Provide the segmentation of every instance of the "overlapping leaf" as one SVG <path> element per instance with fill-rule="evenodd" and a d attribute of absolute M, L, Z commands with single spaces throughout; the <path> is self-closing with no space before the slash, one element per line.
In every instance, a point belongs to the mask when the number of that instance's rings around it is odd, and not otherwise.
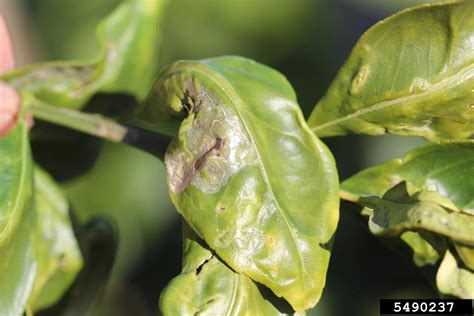
<path fill-rule="evenodd" d="M 43 171 L 37 168 L 34 173 L 35 185 L 35 199 L 34 209 L 37 217 L 36 226 L 32 228 L 35 232 L 34 239 L 35 262 L 37 263 L 37 271 L 29 301 L 30 306 L 35 310 L 43 308 L 51 305 L 58 301 L 74 280 L 78 273 L 82 265 L 82 260 L 80 251 L 72 229 L 68 211 L 68 205 L 65 197 L 58 187 L 49 176 Z"/>
<path fill-rule="evenodd" d="M 156 74 L 160 25 L 160 19 L 166 0 L 128 0 L 122 4 L 97 27 L 102 46 L 102 51 L 97 61 L 91 62 L 52 62 L 28 66 L 11 73 L 4 75 L 1 79 L 6 81 L 18 90 L 32 94 L 38 100 L 53 105 L 72 108 L 81 108 L 92 95 L 97 92 L 118 92 L 134 94 L 139 100 L 146 96 Z"/>
<path fill-rule="evenodd" d="M 472 299 L 474 296 L 474 272 L 459 267 L 454 256 L 447 250 L 446 253 L 442 261 L 436 276 L 436 281 L 437 287 L 441 293 L 467 299 Z"/>
<path fill-rule="evenodd" d="M 309 130 L 298 107 L 293 90 L 283 76 L 271 69 L 247 59 L 235 57 L 227 57 L 194 62 L 179 62 L 166 69 L 158 79 L 153 93 L 137 115 L 134 123 L 150 129 L 174 126 L 181 120 L 178 136 L 168 149 L 165 159 L 171 196 L 176 207 L 190 225 L 231 268 L 270 288 L 275 294 L 284 298 L 299 312 L 315 305 L 321 296 L 330 254 L 329 245 L 338 221 L 338 185 L 337 174 L 331 153 Z"/>
<path fill-rule="evenodd" d="M 244 275 L 234 272 L 210 251 L 202 243 L 192 232 L 189 228 L 185 229 L 184 236 L 183 269 L 180 275 L 172 280 L 163 291 L 160 298 L 160 309 L 164 315 L 278 315 L 282 315 L 272 304 L 264 298 L 253 281 Z"/>
<path fill-rule="evenodd" d="M 319 101 L 308 122 L 313 131 L 320 136 L 343 135 L 350 132 L 376 135 L 388 132 L 404 135 L 418 135 L 430 139 L 462 139 L 467 138 L 474 133 L 474 49 L 472 38 L 474 31 L 474 1 L 447 1 L 443 3 L 429 4 L 405 10 L 378 23 L 362 36 L 324 97 Z"/>
<path fill-rule="evenodd" d="M 474 214 L 474 168 L 474 141 L 466 140 L 424 145 L 410 152 L 402 159 L 394 159 L 375 167 L 364 170 L 341 183 L 342 197 L 354 201 L 363 196 L 381 196 L 393 186 L 401 181 L 407 181 L 422 190 L 436 192 L 446 197 L 465 213 Z M 442 200 L 441 195 L 437 200 L 438 204 L 450 203 Z"/>

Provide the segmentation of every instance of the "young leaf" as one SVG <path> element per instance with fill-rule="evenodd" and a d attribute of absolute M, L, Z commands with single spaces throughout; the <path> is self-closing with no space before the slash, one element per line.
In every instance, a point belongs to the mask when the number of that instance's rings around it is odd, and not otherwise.
<path fill-rule="evenodd" d="M 350 132 L 377 135 L 387 132 L 403 135 L 419 135 L 431 140 L 440 139 L 462 139 L 467 138 L 474 133 L 474 48 L 472 40 L 474 29 L 474 1 L 449 1 L 442 3 L 428 4 L 405 10 L 378 23 L 363 35 L 353 50 L 350 56 L 325 95 L 319 102 L 308 120 L 308 124 L 319 137 L 342 135 Z"/>
<path fill-rule="evenodd" d="M 379 200 L 369 220 L 369 228 L 374 235 L 381 236 L 397 236 L 408 230 L 424 230 L 438 234 L 449 238 L 454 241 L 470 246 L 474 246 L 474 216 L 450 210 L 438 204 L 434 201 L 420 199 L 420 192 L 411 196 L 407 193 L 406 182 L 402 182 L 391 189 Z"/>
<path fill-rule="evenodd" d="M 282 315 L 271 303 L 264 298 L 253 281 L 244 275 L 234 272 L 208 249 L 204 246 L 191 230 L 185 228 L 183 254 L 183 269 L 180 275 L 173 279 L 162 292 L 160 299 L 160 309 L 164 315 Z"/>
<path fill-rule="evenodd" d="M 402 159 L 394 159 L 375 167 L 364 170 L 341 183 L 341 196 L 346 199 L 356 201 L 362 196 L 381 196 L 394 185 L 402 181 L 406 181 L 423 190 L 437 192 L 448 198 L 465 213 L 474 214 L 474 171 L 474 140 L 465 140 L 432 144 L 428 144 L 417 148 L 409 153 Z"/>
<path fill-rule="evenodd" d="M 57 302 L 75 279 L 82 265 L 82 260 L 78 245 L 73 232 L 68 210 L 69 207 L 65 197 L 59 188 L 45 172 L 35 167 L 34 175 L 35 185 L 35 201 L 34 208 L 37 218 L 34 237 L 35 259 L 37 266 L 37 272 L 29 302 L 30 306 L 35 310 L 41 309 Z"/>
<path fill-rule="evenodd" d="M 404 241 L 413 251 L 413 260 L 416 265 L 420 267 L 427 265 L 434 265 L 439 259 L 439 255 L 429 242 L 424 239 L 418 232 L 408 231 L 401 234 L 400 239 Z"/>
<path fill-rule="evenodd" d="M 18 90 L 32 94 L 38 100 L 52 105 L 79 109 L 95 92 L 121 92 L 133 94 L 139 99 L 145 97 L 156 75 L 157 66 L 160 19 L 166 0 L 128 0 L 122 4 L 98 26 L 98 33 L 102 46 L 102 50 L 98 59 L 93 62 L 82 61 L 60 62 L 50 62 L 28 66 L 7 74 L 0 78 Z"/>
<path fill-rule="evenodd" d="M 236 57 L 224 57 L 200 61 L 178 62 L 165 70 L 158 79 L 153 93 L 136 116 L 135 123 L 151 129 L 171 126 L 183 118 L 177 137 L 168 149 L 165 160 L 171 197 L 178 211 L 198 234 L 231 268 L 270 288 L 275 294 L 286 299 L 296 311 L 302 311 L 315 305 L 321 296 L 330 255 L 329 246 L 338 221 L 338 186 L 337 173 L 331 153 L 310 131 L 304 120 L 291 87 L 282 75 L 267 67 L 247 59 Z"/>
<path fill-rule="evenodd" d="M 465 299 L 472 299 L 474 296 L 474 272 L 459 267 L 453 255 L 447 250 L 444 258 L 438 270 L 436 277 L 436 283 L 438 288 L 441 293 L 451 295 Z"/>

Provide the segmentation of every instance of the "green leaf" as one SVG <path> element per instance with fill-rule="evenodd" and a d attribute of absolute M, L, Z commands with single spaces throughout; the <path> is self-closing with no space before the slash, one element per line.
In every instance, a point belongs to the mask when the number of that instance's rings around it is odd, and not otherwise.
<path fill-rule="evenodd" d="M 391 160 L 381 165 L 364 170 L 341 183 L 341 196 L 346 199 L 356 201 L 361 197 L 368 196 L 381 196 L 394 185 L 402 181 L 407 181 L 422 190 L 436 192 L 452 201 L 462 211 L 468 214 L 474 215 L 474 170 L 474 140 L 466 140 L 423 145 L 410 152 L 402 159 Z M 449 203 L 439 197 L 437 204 Z"/>
<path fill-rule="evenodd" d="M 436 282 L 438 289 L 441 293 L 451 295 L 465 299 L 472 299 L 474 296 L 474 273 L 459 267 L 453 255 L 447 250 L 444 258 L 438 270 L 436 277 Z"/>
<path fill-rule="evenodd" d="M 297 312 L 315 306 L 320 297 L 324 286 L 330 254 L 329 246 L 338 222 L 338 182 L 337 173 L 331 153 L 310 131 L 296 102 L 294 92 L 284 77 L 276 71 L 247 59 L 236 57 L 223 57 L 209 60 L 178 62 L 163 71 L 149 99 L 137 115 L 135 123 L 150 129 L 175 126 L 182 120 L 178 135 L 168 149 L 165 159 L 172 202 L 188 223 L 231 268 L 270 288 L 276 295 L 285 298 Z"/>
<path fill-rule="evenodd" d="M 439 258 L 439 256 L 437 252 L 431 245 L 428 241 L 426 241 L 419 233 L 408 231 L 401 234 L 400 238 L 413 250 L 413 260 L 416 265 L 420 267 L 427 265 L 435 265 Z"/>
<path fill-rule="evenodd" d="M 84 61 L 56 62 L 50 62 L 27 66 L 16 71 L 0 77 L 21 92 L 31 94 L 38 100 L 52 105 L 80 109 L 95 92 L 120 92 L 133 94 L 139 99 L 144 98 L 152 84 L 157 70 L 158 49 L 161 15 L 167 0 L 128 0 L 122 4 L 98 26 L 98 34 L 101 41 L 102 50 L 99 57 L 93 62 Z"/>
<path fill-rule="evenodd" d="M 37 263 L 37 271 L 35 280 L 29 302 L 33 309 L 37 310 L 51 305 L 58 301 L 73 282 L 82 266 L 82 257 L 76 240 L 73 232 L 68 210 L 69 206 L 64 195 L 59 188 L 50 177 L 43 171 L 37 168 L 34 173 L 35 185 L 35 204 L 34 208 L 37 217 L 36 232 L 34 236 L 35 250 L 35 259 Z"/>
<path fill-rule="evenodd" d="M 454 245 L 456 252 L 465 265 L 470 269 L 474 271 L 474 247 L 455 242 Z"/>
<path fill-rule="evenodd" d="M 309 125 L 316 134 L 322 137 L 357 133 L 377 135 L 387 132 L 403 135 L 419 135 L 431 140 L 440 139 L 460 139 L 467 138 L 474 133 L 474 51 L 472 41 L 472 35 L 474 31 L 474 1 L 448 1 L 444 3 L 428 4 L 405 10 L 378 23 L 362 36 L 324 97 L 319 102 L 308 120 Z"/>
<path fill-rule="evenodd" d="M 269 301 L 264 298 L 253 281 L 244 275 L 234 272 L 208 249 L 202 243 L 190 230 L 185 228 L 183 254 L 183 268 L 181 274 L 172 280 L 162 292 L 160 299 L 160 308 L 164 316 L 165 315 L 282 315 Z"/>
<path fill-rule="evenodd" d="M 444 236 L 461 243 L 472 246 L 474 245 L 474 216 L 450 210 L 438 204 L 434 201 L 420 199 L 420 192 L 410 196 L 407 191 L 406 183 L 402 182 L 391 189 L 376 203 L 376 206 L 369 220 L 369 228 L 374 235 L 381 236 L 396 236 L 407 230 L 424 230 Z"/>
<path fill-rule="evenodd" d="M 2 315 L 13 316 L 22 314 L 32 288 L 37 266 L 34 261 L 34 249 L 32 245 L 32 240 L 34 233 L 35 214 L 32 210 L 33 179 L 31 158 L 28 139 L 28 131 L 26 122 L 20 120 L 16 128 L 0 140 L 0 309 Z"/>

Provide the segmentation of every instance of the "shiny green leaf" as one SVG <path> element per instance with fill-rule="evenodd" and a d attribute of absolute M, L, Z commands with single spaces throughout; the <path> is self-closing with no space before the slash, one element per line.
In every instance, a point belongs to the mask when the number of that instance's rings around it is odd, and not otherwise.
<path fill-rule="evenodd" d="M 453 255 L 447 250 L 444 258 L 438 270 L 436 277 L 436 282 L 438 289 L 441 293 L 455 296 L 460 298 L 469 299 L 474 298 L 474 273 L 468 270 L 459 267 Z"/>
<path fill-rule="evenodd" d="M 164 315 L 266 315 L 282 315 L 269 301 L 264 298 L 253 281 L 244 275 L 234 272 L 208 249 L 202 243 L 188 228 L 184 232 L 183 266 L 181 274 L 172 280 L 163 291 L 160 298 L 160 309 Z"/>
<path fill-rule="evenodd" d="M 326 146 L 311 133 L 304 120 L 291 87 L 283 76 L 274 70 L 247 59 L 236 57 L 224 57 L 209 60 L 179 62 L 166 69 L 157 80 L 153 93 L 136 116 L 135 124 L 151 129 L 176 126 L 182 120 L 178 135 L 168 149 L 165 159 L 172 202 L 189 224 L 231 268 L 270 288 L 276 295 L 285 298 L 297 312 L 315 306 L 320 297 L 324 286 L 330 254 L 330 243 L 338 222 L 338 179 L 333 159 Z"/>
<path fill-rule="evenodd" d="M 34 237 L 35 249 L 35 259 L 37 263 L 37 271 L 35 280 L 29 303 L 33 309 L 37 310 L 51 305 L 61 298 L 64 293 L 69 287 L 77 275 L 82 265 L 82 260 L 78 245 L 74 235 L 69 217 L 67 200 L 59 188 L 45 172 L 37 168 L 34 173 L 35 187 L 35 203 L 34 208 L 37 218 L 36 229 L 36 233 Z"/>
<path fill-rule="evenodd" d="M 362 196 L 376 196 L 380 197 L 393 186 L 401 181 L 407 181 L 422 190 L 436 192 L 450 200 L 465 213 L 474 214 L 474 168 L 474 141 L 466 140 L 424 145 L 410 152 L 402 159 L 394 159 L 378 166 L 366 169 L 341 183 L 341 196 L 345 199 L 356 201 Z M 440 196 L 436 203 L 447 205 L 448 201 L 442 201 Z"/>
<path fill-rule="evenodd" d="M 438 139 L 460 139 L 467 138 L 474 133 L 474 47 L 472 36 L 474 29 L 474 1 L 447 1 L 443 3 L 423 5 L 400 12 L 378 23 L 362 36 L 324 97 L 320 100 L 309 119 L 309 125 L 318 136 L 328 136 L 343 135 L 350 132 L 377 135 L 387 132 L 403 135 L 419 135 L 431 140 Z"/>
<path fill-rule="evenodd" d="M 20 121 L 16 128 L 0 140 L 0 311 L 7 316 L 15 316 L 23 313 L 32 288 L 37 266 L 34 260 L 34 249 L 32 245 L 32 239 L 34 235 L 35 214 L 32 209 L 33 175 L 31 158 L 28 139 L 28 131 L 25 121 Z"/>
<path fill-rule="evenodd" d="M 18 90 L 32 94 L 37 100 L 53 105 L 72 108 L 81 108 L 92 95 L 97 92 L 118 92 L 134 94 L 139 100 L 145 97 L 152 83 L 157 70 L 158 46 L 160 30 L 160 19 L 166 0 L 128 0 L 122 4 L 98 26 L 98 34 L 101 41 L 102 50 L 98 59 L 92 62 L 83 61 L 59 62 L 51 62 L 28 66 L 6 75 L 1 78 Z"/>
<path fill-rule="evenodd" d="M 369 228 L 374 235 L 381 236 L 396 236 L 407 230 L 424 230 L 444 236 L 461 243 L 472 246 L 474 245 L 474 216 L 447 209 L 433 201 L 419 199 L 420 193 L 417 193 L 412 196 L 408 194 L 405 181 L 391 189 L 380 199 L 376 202 L 376 206 L 369 220 Z"/>

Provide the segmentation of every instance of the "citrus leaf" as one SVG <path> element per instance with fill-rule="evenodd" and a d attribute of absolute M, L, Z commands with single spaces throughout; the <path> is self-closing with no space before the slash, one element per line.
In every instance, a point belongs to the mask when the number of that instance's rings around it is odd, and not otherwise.
<path fill-rule="evenodd" d="M 459 267 L 453 255 L 447 250 L 445 255 L 438 270 L 436 277 L 436 282 L 438 289 L 441 293 L 451 295 L 465 299 L 472 299 L 474 296 L 474 273 Z"/>
<path fill-rule="evenodd" d="M 43 308 L 53 304 L 60 298 L 73 282 L 82 266 L 82 257 L 76 240 L 73 232 L 68 210 L 68 204 L 65 197 L 58 186 L 54 182 L 51 177 L 39 168 L 35 168 L 34 174 L 35 186 L 35 201 L 34 208 L 37 217 L 36 228 L 34 237 L 35 257 L 37 264 L 37 271 L 35 280 L 29 302 L 30 306 L 35 310 Z"/>
<path fill-rule="evenodd" d="M 223 57 L 201 61 L 186 61 L 176 63 L 162 72 L 149 99 L 136 115 L 135 124 L 151 129 L 175 125 L 182 119 L 178 135 L 168 149 L 165 158 L 172 201 L 188 223 L 231 268 L 270 288 L 276 295 L 285 298 L 297 312 L 315 306 L 320 297 L 324 286 L 330 254 L 329 244 L 335 231 L 338 219 L 338 186 L 337 173 L 331 153 L 310 131 L 296 102 L 294 92 L 284 77 L 276 71 L 247 59 L 236 57 Z"/>
<path fill-rule="evenodd" d="M 7 74 L 0 78 L 18 90 L 32 94 L 37 100 L 53 105 L 78 109 L 82 107 L 95 92 L 118 92 L 134 94 L 138 99 L 144 98 L 152 84 L 157 70 L 158 46 L 160 38 L 160 25 L 161 15 L 167 0 L 128 0 L 123 3 L 98 26 L 98 35 L 101 41 L 102 50 L 96 61 L 73 61 L 51 62 L 27 66 Z"/>
<path fill-rule="evenodd" d="M 402 182 L 391 189 L 379 200 L 369 220 L 369 228 L 374 235 L 381 236 L 398 236 L 403 232 L 409 230 L 424 230 L 444 236 L 461 243 L 472 246 L 474 245 L 474 216 L 450 210 L 432 201 L 424 200 L 419 200 L 419 193 L 410 196 L 407 191 L 406 183 Z"/>
<path fill-rule="evenodd" d="M 404 241 L 413 251 L 413 260 L 416 265 L 420 267 L 427 265 L 434 265 L 440 258 L 438 254 L 428 241 L 427 241 L 417 232 L 408 231 L 401 234 L 400 239 Z"/>
<path fill-rule="evenodd" d="M 0 309 L 3 315 L 10 316 L 22 315 L 32 288 L 36 270 L 36 264 L 34 260 L 34 250 L 32 243 L 34 232 L 35 214 L 32 209 L 33 176 L 27 125 L 24 120 L 20 120 L 16 128 L 0 139 L 0 275 Z"/>
<path fill-rule="evenodd" d="M 319 101 L 309 119 L 308 124 L 318 136 L 331 136 L 355 133 L 378 135 L 387 132 L 403 135 L 419 135 L 431 140 L 442 139 L 460 139 L 469 138 L 474 132 L 474 48 L 472 40 L 474 29 L 474 1 L 447 1 L 443 3 L 423 5 L 402 11 L 378 23 L 364 34 L 354 48 L 350 56 L 329 88 L 325 96 Z"/>
<path fill-rule="evenodd" d="M 208 249 L 202 243 L 189 229 L 185 229 L 184 235 L 183 268 L 181 274 L 173 279 L 162 292 L 160 299 L 160 309 L 164 315 L 282 315 L 269 301 L 264 298 L 253 281 L 244 275 L 234 272 Z"/>
<path fill-rule="evenodd" d="M 341 196 L 346 199 L 356 201 L 361 197 L 368 196 L 376 196 L 380 197 L 388 190 L 396 184 L 402 181 L 407 181 L 422 190 L 436 192 L 452 201 L 463 212 L 473 215 L 474 211 L 474 168 L 474 140 L 466 140 L 429 144 L 418 147 L 409 153 L 402 159 L 395 159 L 374 167 L 364 170 L 341 183 Z M 446 201 L 442 202 L 439 196 L 437 203 L 447 205 Z"/>

